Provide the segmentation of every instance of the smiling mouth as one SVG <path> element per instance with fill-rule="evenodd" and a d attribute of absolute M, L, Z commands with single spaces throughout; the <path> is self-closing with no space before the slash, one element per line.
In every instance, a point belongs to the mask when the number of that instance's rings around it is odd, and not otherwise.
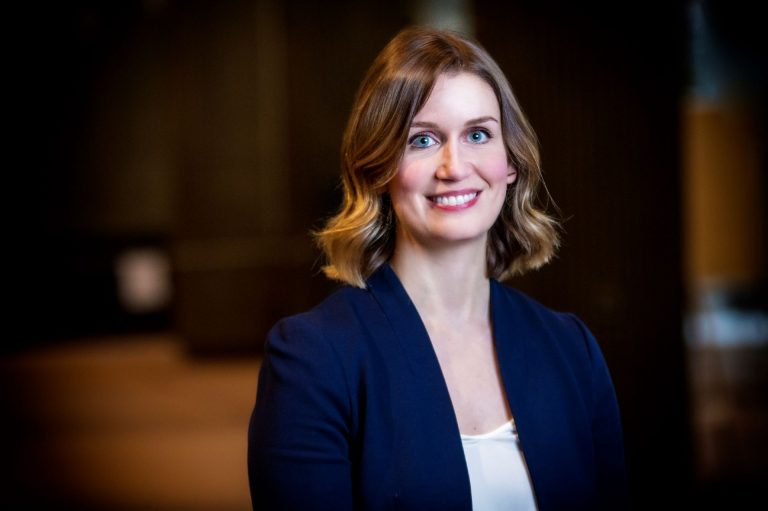
<path fill-rule="evenodd" d="M 442 206 L 460 206 L 468 203 L 477 197 L 478 192 L 472 192 L 468 193 L 455 195 L 441 195 L 428 197 L 430 201 Z"/>

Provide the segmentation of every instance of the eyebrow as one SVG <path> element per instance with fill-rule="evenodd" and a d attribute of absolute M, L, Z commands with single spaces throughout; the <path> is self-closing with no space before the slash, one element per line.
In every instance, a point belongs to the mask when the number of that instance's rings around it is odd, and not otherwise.
<path fill-rule="evenodd" d="M 498 125 L 498 120 L 491 116 L 485 116 L 472 119 L 465 122 L 465 127 L 473 125 L 481 124 L 487 122 L 496 122 Z M 411 124 L 410 128 L 433 128 L 433 129 L 438 127 L 436 123 L 425 121 L 416 121 Z"/>

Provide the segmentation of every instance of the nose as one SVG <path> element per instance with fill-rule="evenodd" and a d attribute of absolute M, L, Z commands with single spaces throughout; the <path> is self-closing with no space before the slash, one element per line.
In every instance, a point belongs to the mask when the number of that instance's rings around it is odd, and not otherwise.
<path fill-rule="evenodd" d="M 461 157 L 458 145 L 455 141 L 448 141 L 443 144 L 438 153 L 437 169 L 435 175 L 440 180 L 458 181 L 468 176 L 470 172 L 470 164 Z"/>

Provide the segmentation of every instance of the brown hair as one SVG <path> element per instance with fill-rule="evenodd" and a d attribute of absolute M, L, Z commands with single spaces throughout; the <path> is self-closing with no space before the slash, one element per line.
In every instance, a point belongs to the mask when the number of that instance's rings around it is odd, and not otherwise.
<path fill-rule="evenodd" d="M 517 171 L 516 181 L 508 187 L 505 202 L 499 217 L 489 231 L 487 258 L 488 277 L 502 279 L 540 267 L 553 256 L 559 244 L 559 224 L 538 205 L 538 190 L 543 184 L 537 138 L 520 108 L 507 80 L 497 64 L 479 44 L 458 33 L 430 28 L 412 27 L 399 32 L 376 57 L 359 88 L 342 142 L 342 183 L 344 196 L 341 211 L 328 221 L 324 229 L 316 233 L 316 240 L 329 261 L 324 270 L 327 276 L 363 288 L 366 278 L 393 255 L 396 222 L 386 187 L 395 176 L 406 145 L 409 127 L 414 117 L 426 102 L 439 75 L 465 72 L 477 75 L 490 85 L 499 100 L 502 132 L 508 159 Z"/>

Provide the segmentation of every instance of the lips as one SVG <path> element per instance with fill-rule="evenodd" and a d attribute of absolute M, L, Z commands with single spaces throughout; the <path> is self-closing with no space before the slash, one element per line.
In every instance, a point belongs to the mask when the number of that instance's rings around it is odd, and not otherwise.
<path fill-rule="evenodd" d="M 471 206 L 476 200 L 479 194 L 479 192 L 475 190 L 468 190 L 464 191 L 457 191 L 428 197 L 429 200 L 441 208 L 455 208 L 457 209 Z"/>

